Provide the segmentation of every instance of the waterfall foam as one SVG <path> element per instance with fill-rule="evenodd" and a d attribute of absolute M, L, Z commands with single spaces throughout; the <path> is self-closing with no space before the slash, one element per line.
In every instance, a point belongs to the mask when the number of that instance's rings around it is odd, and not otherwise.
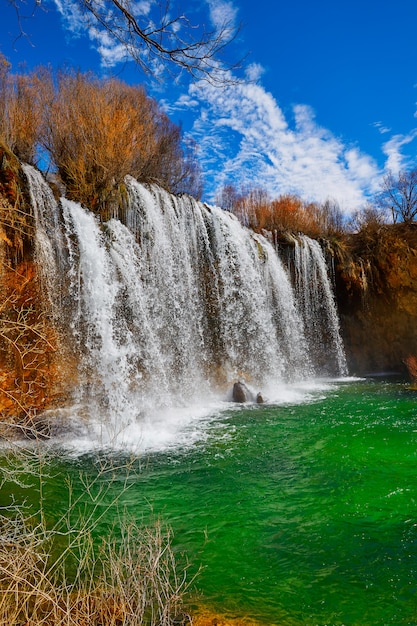
<path fill-rule="evenodd" d="M 244 228 L 233 215 L 195 200 L 189 196 L 175 197 L 155 185 L 143 186 L 129 176 L 126 180 L 127 206 L 123 211 L 123 222 L 115 217 L 103 224 L 91 211 L 62 197 L 59 207 L 39 173 L 25 165 L 37 221 L 37 253 L 47 277 L 45 283 L 51 294 L 60 291 L 61 311 L 71 335 L 79 366 L 78 406 L 83 406 L 105 439 L 136 437 L 140 427 L 152 420 L 153 428 L 164 410 L 172 415 L 176 407 L 208 405 L 225 397 L 236 379 L 244 379 L 255 391 L 268 390 L 273 398 L 276 387 L 312 378 L 319 373 L 320 356 L 315 346 L 321 340 L 325 351 L 335 351 L 333 374 L 340 375 L 346 371 L 336 312 L 323 256 L 317 242 L 301 237 L 295 247 L 294 266 L 295 286 L 274 247 L 267 239 Z M 170 424 L 182 429 L 183 419 L 177 415 Z"/>

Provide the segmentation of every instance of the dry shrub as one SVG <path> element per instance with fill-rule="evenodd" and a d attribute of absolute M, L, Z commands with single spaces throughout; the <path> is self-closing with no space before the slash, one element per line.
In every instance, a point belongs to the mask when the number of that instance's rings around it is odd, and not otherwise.
<path fill-rule="evenodd" d="M 35 228 L 32 209 L 25 185 L 26 181 L 17 158 L 8 150 L 0 146 L 1 165 L 0 170 L 0 415 L 2 428 L 6 418 L 13 416 L 20 429 L 30 427 L 38 410 L 46 408 L 57 392 L 59 375 L 55 356 L 58 345 L 58 335 L 45 306 L 42 289 L 38 279 L 36 264 L 33 257 Z"/>
<path fill-rule="evenodd" d="M 372 204 L 369 204 L 364 207 L 353 214 L 350 223 L 350 227 L 353 232 L 359 232 L 363 234 L 367 234 L 372 237 L 376 236 L 381 227 L 388 224 L 387 213 Z"/>
<path fill-rule="evenodd" d="M 98 486 L 108 471 L 115 472 L 110 467 L 102 468 L 94 480 L 84 483 L 85 491 L 78 500 L 74 498 L 70 486 L 68 494 L 68 511 L 49 529 L 43 509 L 42 494 L 44 480 L 42 462 L 38 473 L 40 508 L 36 515 L 13 503 L 8 507 L 3 507 L 0 516 L 0 623 L 27 626 L 87 626 L 115 626 L 119 625 L 168 626 L 191 623 L 184 609 L 184 598 L 188 587 L 187 568 L 178 568 L 172 544 L 172 533 L 158 521 L 148 527 L 140 527 L 121 514 L 117 525 L 98 544 L 93 537 L 98 528 L 117 506 L 117 501 L 127 488 L 126 481 L 117 495 L 105 505 L 112 479 L 103 486 Z M 21 482 L 21 470 L 12 470 L 6 463 L 7 482 Z M 23 460 L 25 476 L 37 466 L 27 455 Z M 85 508 L 86 495 L 89 501 Z"/>
<path fill-rule="evenodd" d="M 271 200 L 266 192 L 258 187 L 242 193 L 238 193 L 233 186 L 229 185 L 223 189 L 218 198 L 219 204 L 236 215 L 243 224 L 258 232 L 263 230 L 284 232 L 303 233 L 312 237 L 320 237 L 341 234 L 345 228 L 342 212 L 335 202 L 327 201 L 322 204 L 305 202 L 297 196 L 292 194 L 281 195 L 277 199 Z"/>
<path fill-rule="evenodd" d="M 0 138 L 21 161 L 33 164 L 37 162 L 37 155 L 38 143 L 41 131 L 43 111 L 43 89 L 41 76 L 35 73 L 18 75 L 10 73 L 10 67 L 4 57 L 0 57 Z"/>
<path fill-rule="evenodd" d="M 1 261 L 6 256 L 17 261 L 24 257 L 25 248 L 28 248 L 28 244 L 33 241 L 34 228 L 32 216 L 24 210 L 20 191 L 16 188 L 16 204 L 12 205 L 8 199 L 4 196 L 0 194 L 0 237 Z M 0 179 L 3 172 L 0 171 Z M 13 190 L 9 190 L 12 195 Z"/>
<path fill-rule="evenodd" d="M 100 211 L 113 202 L 114 191 L 121 185 L 125 176 L 129 174 L 142 181 L 155 180 L 170 191 L 178 191 L 185 174 L 191 171 L 192 158 L 188 167 L 181 143 L 181 129 L 170 121 L 154 100 L 148 97 L 142 87 L 133 87 L 115 79 L 102 81 L 92 75 L 67 73 L 61 73 L 58 78 L 54 101 L 47 113 L 43 142 L 58 170 L 60 176 L 66 187 L 68 196 L 85 204 L 91 208 Z M 49 81 L 54 81 L 51 74 Z"/>
<path fill-rule="evenodd" d="M 13 153 L 0 143 L 0 246 L 3 252 L 7 252 L 6 257 L 16 263 L 24 258 L 32 247 L 35 229 L 34 228 L 33 211 L 28 194 L 26 192 L 26 180 L 19 161 Z"/>
<path fill-rule="evenodd" d="M 143 86 L 130 86 L 116 79 L 101 80 L 93 75 L 62 71 L 56 75 L 49 68 L 41 67 L 28 74 L 11 74 L 9 63 L 0 54 L 0 140 L 22 161 L 57 171 L 67 190 L 68 196 L 99 212 L 122 202 L 119 188 L 127 174 L 143 182 L 152 180 L 173 193 L 187 192 L 199 198 L 202 191 L 202 174 L 197 159 L 197 147 L 191 142 L 183 142 L 182 129 L 171 121 L 154 99 L 148 97 Z"/>
<path fill-rule="evenodd" d="M 55 356 L 57 345 L 57 334 L 51 321 L 44 313 L 34 261 L 22 261 L 17 264 L 12 264 L 9 257 L 9 242 L 7 235 L 2 241 L 2 233 L 0 224 L 0 413 L 3 422 L 7 416 L 12 416 L 19 428 L 30 427 L 38 409 L 46 409 L 56 391 L 54 389 L 58 374 L 55 365 Z"/>
<path fill-rule="evenodd" d="M 33 216 L 24 192 L 21 170 L 16 158 L 7 150 L 0 148 L 2 163 L 0 170 L 0 363 L 0 408 L 1 416 L 13 415 L 17 421 L 32 419 L 35 407 L 44 407 L 53 377 L 50 366 L 52 356 L 55 351 L 55 333 L 44 312 L 36 271 L 31 252 L 33 243 L 34 229 Z"/>
<path fill-rule="evenodd" d="M 58 87 L 50 113 L 45 136 L 45 146 L 50 153 L 70 198 L 78 200 L 94 208 L 106 201 L 113 188 L 121 183 L 127 173 L 137 172 L 140 163 L 147 163 L 154 148 L 154 139 L 147 130 L 151 122 L 151 112 L 146 105 L 147 97 L 142 89 L 131 88 L 116 81 L 102 82 L 95 78 L 79 74 L 75 75 L 61 74 L 58 81 Z"/>

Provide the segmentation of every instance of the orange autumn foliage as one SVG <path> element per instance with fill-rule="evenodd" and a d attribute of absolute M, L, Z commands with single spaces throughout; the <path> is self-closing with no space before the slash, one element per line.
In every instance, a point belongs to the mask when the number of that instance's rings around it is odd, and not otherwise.
<path fill-rule="evenodd" d="M 96 209 L 106 203 L 114 190 L 122 183 L 125 176 L 129 174 L 142 181 L 154 180 L 167 189 L 174 192 L 184 190 L 178 187 L 191 169 L 185 157 L 181 143 L 181 131 L 160 109 L 155 101 L 147 96 L 143 87 L 130 86 L 116 79 L 102 81 L 90 75 L 65 73 L 59 76 L 56 92 L 45 127 L 44 145 L 50 154 L 66 187 L 68 196 Z"/>
<path fill-rule="evenodd" d="M 194 144 L 184 145 L 181 128 L 170 120 L 154 99 L 149 97 L 142 86 L 130 86 L 117 79 L 100 80 L 92 74 L 83 74 L 71 71 L 61 71 L 57 76 L 49 68 L 40 68 L 28 74 L 17 75 L 10 72 L 10 65 L 0 55 L 0 139 L 20 160 L 57 173 L 59 181 L 64 184 L 68 198 L 81 202 L 100 213 L 122 203 L 122 186 L 125 175 L 131 175 L 142 182 L 154 181 L 173 193 L 187 192 L 198 198 L 202 192 L 202 178 Z"/>
<path fill-rule="evenodd" d="M 42 92 L 41 77 L 35 74 L 27 75 L 10 75 L 10 65 L 0 54 L 0 138 L 17 157 L 22 161 L 35 164 L 37 144 L 41 132 L 42 116 L 40 97 Z"/>
<path fill-rule="evenodd" d="M 222 207 L 234 213 L 244 225 L 258 232 L 263 230 L 296 233 L 301 232 L 312 237 L 318 237 L 342 232 L 344 227 L 342 214 L 337 204 L 329 201 L 322 204 L 304 201 L 294 194 L 284 194 L 275 199 L 271 200 L 266 192 L 258 187 L 242 193 L 238 193 L 232 184 L 224 187 L 217 200 Z"/>

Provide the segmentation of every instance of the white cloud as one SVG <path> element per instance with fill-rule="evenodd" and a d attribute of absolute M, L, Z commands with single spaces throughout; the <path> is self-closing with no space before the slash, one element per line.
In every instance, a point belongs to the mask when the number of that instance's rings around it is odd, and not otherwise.
<path fill-rule="evenodd" d="M 53 0 L 54 3 L 58 11 L 64 19 L 66 27 L 74 34 L 78 34 L 86 29 L 86 23 L 84 15 L 80 10 L 80 6 L 78 2 L 74 0 Z"/>
<path fill-rule="evenodd" d="M 100 56 L 103 66 L 112 67 L 138 56 L 138 47 L 133 46 L 130 52 L 128 42 L 125 46 L 119 42 L 124 40 L 129 41 L 128 27 L 122 12 L 117 9 L 113 3 L 106 0 L 94 0 L 94 8 L 101 17 L 97 20 L 88 9 L 88 3 L 81 0 L 45 0 L 55 5 L 62 18 L 64 27 L 72 36 L 88 35 L 93 47 Z M 126 7 L 144 29 L 160 27 L 163 19 L 169 22 L 169 30 L 179 36 L 178 42 L 202 38 L 212 29 L 214 39 L 218 36 L 224 42 L 234 37 L 236 30 L 236 21 L 238 10 L 230 0 L 206 0 L 197 14 L 189 19 L 189 15 L 175 14 L 171 15 L 171 5 L 166 2 L 166 15 L 161 10 L 160 0 L 122 0 L 120 4 Z M 160 75 L 166 68 L 166 63 L 161 65 L 160 60 L 144 45 L 140 50 L 140 57 L 154 76 Z M 212 52 L 212 37 L 206 46 L 208 55 Z M 260 74 L 260 66 L 253 65 L 251 72 Z M 211 59 L 213 75 L 215 70 L 215 59 Z M 206 28 L 205 22 L 210 22 L 211 27 Z M 102 26 L 101 20 L 110 27 Z M 184 36 L 179 32 L 184 28 Z M 116 36 L 110 34 L 112 29 Z"/>
<path fill-rule="evenodd" d="M 196 116 L 193 126 L 189 133 L 198 143 L 210 199 L 214 200 L 217 191 L 226 183 L 261 186 L 273 196 L 285 193 L 295 193 L 308 200 L 324 201 L 329 198 L 335 199 L 347 213 L 364 204 L 368 195 L 377 189 L 382 173 L 371 157 L 363 153 L 356 147 L 347 145 L 328 130 L 318 125 L 311 108 L 305 105 L 295 105 L 290 114 L 285 114 L 275 99 L 259 82 L 265 69 L 259 64 L 254 63 L 245 68 L 247 84 L 233 82 L 221 89 L 204 82 L 192 84 L 187 93 L 180 96 L 174 105 L 166 101 L 163 105 L 168 114 L 176 110 L 186 110 Z M 69 30 L 76 34 L 87 32 L 104 65 L 110 67 L 126 60 L 128 51 L 93 21 L 89 24 L 85 14 L 81 12 L 79 0 L 49 0 L 55 3 Z M 216 32 L 226 27 L 232 34 L 237 18 L 237 9 L 232 1 L 225 0 L 205 0 L 204 6 L 209 9 L 211 21 Z M 396 135 L 383 145 L 383 151 L 387 157 L 387 167 L 395 172 L 403 167 L 402 147 L 414 139 L 417 133 L 413 131 L 407 135 Z M 136 16 L 151 20 L 153 9 L 159 4 L 154 0 L 138 0 L 129 6 Z M 391 131 L 380 121 L 373 125 L 383 135 Z M 110 18 L 112 3 L 102 0 L 102 6 Z M 163 68 L 155 67 L 156 76 Z M 152 65 L 153 59 L 145 59 Z"/>
<path fill-rule="evenodd" d="M 235 25 L 237 14 L 237 9 L 232 2 L 225 0 L 206 0 L 209 7 L 211 21 L 216 30 L 222 30 L 226 26 L 232 30 Z"/>
<path fill-rule="evenodd" d="M 293 107 L 293 119 L 289 121 L 272 95 L 259 84 L 232 84 L 220 90 L 204 83 L 190 86 L 189 95 L 194 101 L 199 100 L 201 112 L 190 133 L 197 140 L 203 160 L 203 167 L 214 199 L 215 193 L 225 184 L 261 186 L 273 196 L 285 193 L 295 193 L 307 200 L 324 201 L 329 198 L 337 200 L 343 209 L 348 212 L 362 206 L 366 200 L 366 194 L 374 190 L 380 177 L 377 165 L 369 156 L 361 153 L 358 148 L 345 145 L 328 130 L 317 125 L 310 107 L 303 105 Z"/>
<path fill-rule="evenodd" d="M 245 76 L 248 82 L 258 82 L 263 74 L 264 74 L 265 70 L 261 64 L 257 63 L 253 63 L 248 65 L 245 69 Z"/>
<path fill-rule="evenodd" d="M 406 135 L 397 134 L 383 144 L 382 151 L 387 156 L 386 169 L 391 171 L 395 175 L 401 170 L 406 168 L 406 157 L 401 152 L 402 147 L 412 142 L 417 136 L 417 129 L 414 129 Z"/>
<path fill-rule="evenodd" d="M 199 100 L 193 97 L 189 94 L 182 94 L 178 99 L 174 105 L 166 100 L 160 101 L 165 111 L 169 114 L 178 109 L 187 110 L 198 109 L 199 105 Z"/>
<path fill-rule="evenodd" d="M 151 8 L 155 1 L 151 0 L 138 0 L 132 4 L 132 13 L 135 17 L 139 17 L 145 15 L 149 15 Z"/>
<path fill-rule="evenodd" d="M 127 46 L 120 44 L 116 38 L 112 36 L 108 29 L 100 26 L 99 21 L 94 18 L 86 9 L 80 9 L 82 3 L 78 0 L 51 0 L 55 5 L 58 11 L 62 16 L 65 26 L 71 34 L 77 36 L 87 34 L 94 47 L 100 56 L 103 66 L 112 67 L 131 58 L 129 51 Z M 138 0 L 129 3 L 129 10 L 135 18 L 149 17 L 152 7 L 156 5 L 155 0 Z M 97 6 L 108 24 L 113 24 L 116 31 L 118 27 L 119 19 L 114 14 L 111 3 L 107 3 L 103 0 L 101 3 L 97 1 Z"/>
<path fill-rule="evenodd" d="M 391 128 L 388 127 L 383 125 L 384 124 L 380 121 L 376 122 L 375 122 L 371 125 L 373 126 L 378 130 L 380 134 L 387 134 L 385 133 L 391 132 Z"/>
<path fill-rule="evenodd" d="M 128 58 L 128 53 L 125 45 L 116 42 L 114 38 L 105 30 L 99 30 L 91 26 L 88 31 L 90 40 L 94 42 L 101 59 L 103 65 L 107 67 L 113 67 L 118 63 L 122 62 Z"/>

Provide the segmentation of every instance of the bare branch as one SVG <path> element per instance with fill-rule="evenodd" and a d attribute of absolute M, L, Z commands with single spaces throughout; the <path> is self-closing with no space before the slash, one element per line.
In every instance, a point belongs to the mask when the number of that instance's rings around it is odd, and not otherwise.
<path fill-rule="evenodd" d="M 143 72 L 160 82 L 166 72 L 173 78 L 185 72 L 194 79 L 202 79 L 214 84 L 223 85 L 237 80 L 230 73 L 241 65 L 241 60 L 235 63 L 228 63 L 223 56 L 225 48 L 235 40 L 240 30 L 240 26 L 227 19 L 217 27 L 210 30 L 203 24 L 194 24 L 183 14 L 171 15 L 171 1 L 159 0 L 157 4 L 159 15 L 140 13 L 133 0 L 68 0 L 58 7 L 64 18 L 68 20 L 72 29 L 78 33 L 84 31 L 101 46 L 103 50 L 114 51 L 119 47 L 117 60 L 132 58 Z M 22 17 L 20 10 L 24 0 L 8 0 L 16 8 L 21 36 L 26 35 L 21 24 Z M 76 25 L 73 19 L 75 13 L 77 16 Z M 107 40 L 103 46 L 103 38 Z M 115 63 L 112 58 L 110 64 Z"/>
<path fill-rule="evenodd" d="M 397 178 L 390 172 L 384 177 L 380 192 L 376 198 L 377 205 L 384 210 L 391 213 L 393 222 L 402 221 L 408 223 L 414 222 L 417 215 L 417 169 L 410 171 L 400 171 Z"/>
<path fill-rule="evenodd" d="M 23 5 L 27 8 L 27 4 L 21 0 L 8 0 L 9 4 L 13 6 L 15 10 L 19 31 L 17 35 L 14 40 L 14 45 L 19 39 L 23 38 L 27 40 L 32 47 L 34 47 L 30 37 L 26 31 L 23 25 L 24 20 L 32 19 L 35 15 L 41 4 L 41 0 L 35 0 L 31 3 L 33 8 L 29 9 L 29 14 L 23 14 L 20 7 Z"/>

